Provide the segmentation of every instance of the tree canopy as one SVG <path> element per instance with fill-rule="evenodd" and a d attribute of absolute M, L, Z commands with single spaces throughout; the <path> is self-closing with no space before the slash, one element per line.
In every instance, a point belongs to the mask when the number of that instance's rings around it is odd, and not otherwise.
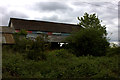
<path fill-rule="evenodd" d="M 96 15 L 97 14 L 90 14 L 90 15 L 86 13 L 85 13 L 83 17 L 79 18 L 78 16 L 78 20 L 80 21 L 78 25 L 82 26 L 84 28 L 82 29 L 81 29 L 78 31 L 74 33 L 66 39 L 68 43 L 67 47 L 70 51 L 78 56 L 85 55 L 101 56 L 105 55 L 105 53 L 109 45 L 108 39 L 106 37 L 107 34 L 106 27 L 101 25 L 100 21 Z"/>
<path fill-rule="evenodd" d="M 102 20 L 99 20 L 98 15 L 97 17 L 95 13 L 93 14 L 91 14 L 85 13 L 83 17 L 80 18 L 79 16 L 78 19 L 80 21 L 78 25 L 79 25 L 86 29 L 87 28 L 94 28 L 100 31 L 101 31 L 106 37 L 107 33 L 105 25 L 102 26 L 101 24 Z"/>

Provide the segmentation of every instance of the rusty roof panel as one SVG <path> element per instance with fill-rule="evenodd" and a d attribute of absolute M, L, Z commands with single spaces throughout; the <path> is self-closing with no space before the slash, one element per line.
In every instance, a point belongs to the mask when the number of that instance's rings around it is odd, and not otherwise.
<path fill-rule="evenodd" d="M 15 32 L 14 28 L 9 27 L 5 26 L 1 26 L 0 31 L 2 31 L 2 33 L 14 33 Z"/>
<path fill-rule="evenodd" d="M 77 28 L 81 28 L 77 25 L 70 24 L 58 23 L 52 22 L 42 21 L 30 20 L 20 19 L 14 18 L 12 18 L 10 19 L 9 28 L 11 23 L 12 24 L 14 28 L 20 30 L 20 29 L 31 30 L 43 31 L 58 32 L 71 33 L 74 28 L 76 29 Z"/>

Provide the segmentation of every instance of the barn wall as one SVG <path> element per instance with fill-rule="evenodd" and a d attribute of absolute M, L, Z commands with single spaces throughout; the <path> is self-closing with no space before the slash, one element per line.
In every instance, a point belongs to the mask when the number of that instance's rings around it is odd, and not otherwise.
<path fill-rule="evenodd" d="M 2 43 L 7 44 L 14 44 L 15 42 L 12 34 L 10 34 L 4 33 L 6 34 L 2 34 Z"/>

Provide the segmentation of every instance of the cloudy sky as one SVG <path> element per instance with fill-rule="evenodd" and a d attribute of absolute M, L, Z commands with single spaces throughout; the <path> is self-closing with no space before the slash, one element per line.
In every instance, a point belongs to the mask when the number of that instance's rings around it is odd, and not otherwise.
<path fill-rule="evenodd" d="M 120 0 L 101 0 L 96 2 L 95 0 L 89 1 L 91 0 L 60 0 L 62 1 L 54 0 L 19 0 L 1 0 L 0 3 L 0 26 L 7 26 L 9 21 L 10 17 L 19 18 L 36 20 L 40 20 L 54 22 L 65 23 L 72 24 L 76 24 L 80 21 L 77 20 L 77 17 L 82 17 L 84 14 L 86 12 L 90 14 L 96 13 L 98 15 L 99 19 L 103 21 L 102 24 L 105 25 L 106 25 L 108 33 L 109 33 L 108 36 L 109 37 L 112 39 L 109 41 L 113 42 L 117 42 L 118 40 L 118 1 Z"/>

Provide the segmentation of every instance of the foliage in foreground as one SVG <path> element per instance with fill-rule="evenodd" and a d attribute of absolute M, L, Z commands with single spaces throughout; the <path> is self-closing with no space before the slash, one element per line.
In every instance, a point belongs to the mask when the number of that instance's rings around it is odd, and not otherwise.
<path fill-rule="evenodd" d="M 107 54 L 105 54 L 107 49 L 108 49 L 109 45 L 109 43 L 107 39 L 105 38 L 107 37 L 103 37 L 102 33 L 97 30 L 93 28 L 89 28 L 91 29 L 83 29 L 77 32 L 70 36 L 66 39 L 68 43 L 69 44 L 65 46 L 71 51 L 69 52 L 71 52 L 77 56 L 86 55 L 84 56 L 88 55 L 99 56 L 103 56 Z"/>
<path fill-rule="evenodd" d="M 27 59 L 25 55 L 18 53 L 14 53 L 10 52 L 8 53 L 7 51 L 3 51 L 3 67 L 2 65 L 3 71 L 3 78 L 118 78 L 118 56 L 108 57 L 105 56 L 101 57 L 86 56 L 76 57 L 75 55 L 68 53 L 68 51 L 61 49 L 62 50 L 57 50 L 50 52 L 46 53 L 47 55 L 46 57 L 47 59 L 43 61 L 40 60 L 38 61 Z"/>
<path fill-rule="evenodd" d="M 78 20 L 80 21 L 78 25 L 81 25 L 79 26 L 84 28 L 79 28 L 81 29 L 75 32 L 66 39 L 66 40 L 68 43 L 68 45 L 66 45 L 69 50 L 70 48 L 70 52 L 71 52 L 77 56 L 86 55 L 84 56 L 88 55 L 99 56 L 104 56 L 108 47 L 109 47 L 109 43 L 107 38 L 106 35 L 107 37 L 106 27 L 101 25 L 101 21 L 99 19 L 96 15 L 97 14 L 92 14 L 90 15 L 86 13 L 85 13 L 83 17 L 79 18 L 78 16 Z"/>
<path fill-rule="evenodd" d="M 35 61 L 39 60 L 43 60 L 46 59 L 46 55 L 43 53 L 48 50 L 49 50 L 50 46 L 50 43 L 48 42 L 46 42 L 47 36 L 46 35 L 42 35 L 37 37 L 33 39 L 28 38 L 28 39 L 24 36 L 26 36 L 26 32 L 23 30 L 22 29 L 19 33 L 15 33 L 14 35 L 15 39 L 15 44 L 11 46 L 5 45 L 6 48 L 11 49 L 14 51 L 19 52 L 17 53 L 27 54 L 27 57 L 32 60 L 37 60 Z"/>
<path fill-rule="evenodd" d="M 107 50 L 106 56 L 109 56 L 120 55 L 120 46 L 114 46 L 116 47 L 112 47 Z"/>

